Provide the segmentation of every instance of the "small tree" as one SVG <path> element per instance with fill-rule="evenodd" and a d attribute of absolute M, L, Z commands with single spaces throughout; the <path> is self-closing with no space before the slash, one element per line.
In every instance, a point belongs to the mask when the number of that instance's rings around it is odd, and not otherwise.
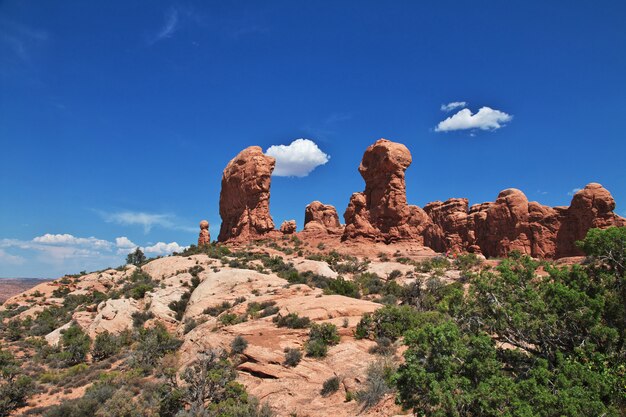
<path fill-rule="evenodd" d="M 62 334 L 61 340 L 62 352 L 62 358 L 67 366 L 72 366 L 84 362 L 87 354 L 89 352 L 91 341 L 89 337 L 79 326 L 74 323 L 66 330 Z"/>
<path fill-rule="evenodd" d="M 138 266 L 145 262 L 146 258 L 143 252 L 139 247 L 137 247 L 134 252 L 132 252 L 127 255 L 126 262 L 128 264 Z"/>

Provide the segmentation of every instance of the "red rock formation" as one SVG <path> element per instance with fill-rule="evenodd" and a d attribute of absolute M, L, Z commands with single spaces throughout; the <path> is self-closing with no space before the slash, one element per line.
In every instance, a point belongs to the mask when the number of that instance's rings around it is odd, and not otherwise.
<path fill-rule="evenodd" d="M 575 246 L 575 241 L 583 239 L 590 228 L 606 228 L 612 226 L 616 226 L 621 227 L 626 226 L 626 219 L 614 214 L 615 202 L 610 192 L 597 183 L 590 183 L 583 189 L 577 192 L 573 197 L 570 205 L 568 209 L 561 208 L 562 217 L 561 226 L 557 235 L 557 249 L 556 253 L 557 257 L 573 256 L 580 255 L 581 251 Z"/>
<path fill-rule="evenodd" d="M 198 239 L 198 246 L 201 246 L 210 244 L 210 238 L 209 225 L 208 221 L 204 220 L 203 219 L 200 223 L 200 231 Z"/>
<path fill-rule="evenodd" d="M 329 233 L 339 233 L 342 227 L 339 221 L 339 218 L 335 207 L 331 205 L 325 205 L 318 201 L 314 201 L 308 205 L 305 209 L 304 230 L 309 231 L 319 231 Z"/>
<path fill-rule="evenodd" d="M 274 223 L 269 211 L 269 206 L 271 175 L 275 165 L 275 158 L 263 154 L 262 149 L 257 146 L 252 146 L 245 149 L 229 162 L 224 171 L 222 179 L 222 187 L 220 195 L 220 214 L 222 222 L 218 240 L 222 242 L 232 239 L 245 240 L 257 238 L 270 231 L 274 230 Z"/>
<path fill-rule="evenodd" d="M 364 192 L 353 194 L 344 216 L 346 224 L 342 239 L 364 238 L 370 240 L 389 243 L 401 240 L 415 240 L 421 244 L 440 246 L 440 237 L 435 232 L 434 224 L 425 212 L 420 207 L 407 205 L 405 185 L 405 172 L 412 162 L 411 154 L 406 146 L 383 139 L 380 139 L 365 151 L 359 170 L 366 184 Z"/>
<path fill-rule="evenodd" d="M 609 192 L 600 185 L 591 183 L 574 196 L 570 207 L 548 207 L 535 202 L 528 202 L 527 197 L 518 189 L 508 189 L 501 192 L 495 202 L 473 205 L 467 213 L 467 199 L 450 199 L 444 203 L 436 202 L 426 205 L 425 210 L 442 232 L 444 249 L 461 252 L 465 251 L 481 253 L 488 257 L 502 257 L 514 250 L 539 258 L 557 258 L 581 255 L 574 242 L 583 238 L 591 227 L 626 226 L 626 220 L 614 214 L 615 203 Z"/>
<path fill-rule="evenodd" d="M 291 234 L 295 233 L 297 228 L 296 221 L 294 220 L 288 220 L 290 221 L 285 221 L 281 224 L 280 228 L 280 232 L 284 234 Z"/>

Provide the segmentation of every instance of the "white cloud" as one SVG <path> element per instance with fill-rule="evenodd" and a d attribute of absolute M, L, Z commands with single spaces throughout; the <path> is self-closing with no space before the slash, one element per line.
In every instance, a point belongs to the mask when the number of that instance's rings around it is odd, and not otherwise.
<path fill-rule="evenodd" d="M 164 23 L 152 41 L 154 43 L 164 39 L 169 38 L 175 33 L 178 27 L 179 19 L 179 15 L 177 9 L 170 9 L 166 14 Z"/>
<path fill-rule="evenodd" d="M 117 212 L 113 213 L 109 213 L 98 211 L 105 221 L 111 223 L 115 223 L 127 226 L 131 226 L 138 225 L 143 227 L 145 233 L 149 233 L 154 226 L 159 226 L 167 229 L 184 231 L 189 232 L 194 232 L 198 229 L 180 225 L 175 216 L 171 214 L 161 214 L 140 212 L 126 211 Z"/>
<path fill-rule="evenodd" d="M 98 249 L 110 250 L 112 246 L 111 242 L 93 237 L 85 238 L 78 238 L 70 234 L 45 234 L 42 236 L 34 237 L 33 242 L 49 245 L 58 245 L 65 246 L 69 245 L 74 246 L 83 246 Z"/>
<path fill-rule="evenodd" d="M 575 188 L 573 189 L 567 193 L 569 196 L 573 196 L 574 195 L 579 191 L 581 191 L 581 188 Z"/>
<path fill-rule="evenodd" d="M 478 112 L 474 114 L 467 108 L 463 109 L 439 123 L 435 129 L 438 132 L 444 132 L 458 130 L 476 129 L 487 130 L 495 130 L 504 126 L 504 124 L 512 120 L 513 116 L 501 111 L 486 107 L 480 108 Z"/>
<path fill-rule="evenodd" d="M 23 264 L 25 261 L 24 257 L 8 254 L 4 249 L 0 249 L 0 262 L 15 265 L 19 265 Z"/>
<path fill-rule="evenodd" d="M 312 141 L 308 139 L 296 139 L 289 145 L 275 145 L 271 146 L 267 149 L 266 154 L 276 158 L 276 166 L 273 175 L 278 176 L 289 176 L 304 177 L 308 175 L 318 166 L 326 164 L 330 158 L 330 156 L 321 151 L 317 145 Z"/>
<path fill-rule="evenodd" d="M 126 237 L 122 236 L 123 237 L 117 237 L 115 243 L 118 249 L 117 252 L 119 254 L 125 255 L 135 250 L 139 245 L 136 244 Z"/>
<path fill-rule="evenodd" d="M 451 102 L 447 104 L 442 104 L 440 108 L 441 111 L 448 112 L 460 107 L 466 107 L 468 103 L 464 101 L 460 102 Z"/>
<path fill-rule="evenodd" d="M 176 242 L 167 243 L 163 242 L 159 242 L 155 244 L 144 248 L 144 252 L 146 253 L 158 255 L 168 255 L 174 252 L 180 252 L 188 247 L 181 246 Z"/>

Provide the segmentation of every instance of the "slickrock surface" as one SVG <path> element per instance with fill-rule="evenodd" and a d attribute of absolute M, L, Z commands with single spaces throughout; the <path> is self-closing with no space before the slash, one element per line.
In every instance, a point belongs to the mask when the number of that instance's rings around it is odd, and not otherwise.
<path fill-rule="evenodd" d="M 274 230 L 274 223 L 269 210 L 271 175 L 275 166 L 275 159 L 264 154 L 259 146 L 252 146 L 243 150 L 232 160 L 228 163 L 223 173 L 220 197 L 220 214 L 222 221 L 218 241 L 222 242 L 233 239 L 246 240 L 257 238 L 270 231 Z"/>

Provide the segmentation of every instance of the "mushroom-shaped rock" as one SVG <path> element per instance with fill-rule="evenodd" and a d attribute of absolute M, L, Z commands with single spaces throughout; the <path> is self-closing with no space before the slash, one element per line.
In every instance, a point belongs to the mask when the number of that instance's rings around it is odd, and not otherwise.
<path fill-rule="evenodd" d="M 242 151 L 228 163 L 223 173 L 220 197 L 220 214 L 222 222 L 218 240 L 222 242 L 232 239 L 249 240 L 261 236 L 270 231 L 274 230 L 274 223 L 269 211 L 271 176 L 275 166 L 275 159 L 264 154 L 259 146 L 251 146 Z"/>
<path fill-rule="evenodd" d="M 366 184 L 364 192 L 353 194 L 348 207 L 344 215 L 346 226 L 342 238 L 347 239 L 362 238 L 389 243 L 396 241 L 409 239 L 439 247 L 441 239 L 437 234 L 431 219 L 420 207 L 407 205 L 406 195 L 405 172 L 410 165 L 412 160 L 409 150 L 402 144 L 380 139 L 372 145 L 365 151 L 359 170 Z"/>
<path fill-rule="evenodd" d="M 281 233 L 286 234 L 291 234 L 295 233 L 297 228 L 296 222 L 295 220 L 291 220 L 287 221 L 286 219 L 281 225 L 280 229 Z"/>
<path fill-rule="evenodd" d="M 200 229 L 198 240 L 198 246 L 201 246 L 210 244 L 210 238 L 209 225 L 208 221 L 204 220 L 202 220 L 199 225 Z"/>

